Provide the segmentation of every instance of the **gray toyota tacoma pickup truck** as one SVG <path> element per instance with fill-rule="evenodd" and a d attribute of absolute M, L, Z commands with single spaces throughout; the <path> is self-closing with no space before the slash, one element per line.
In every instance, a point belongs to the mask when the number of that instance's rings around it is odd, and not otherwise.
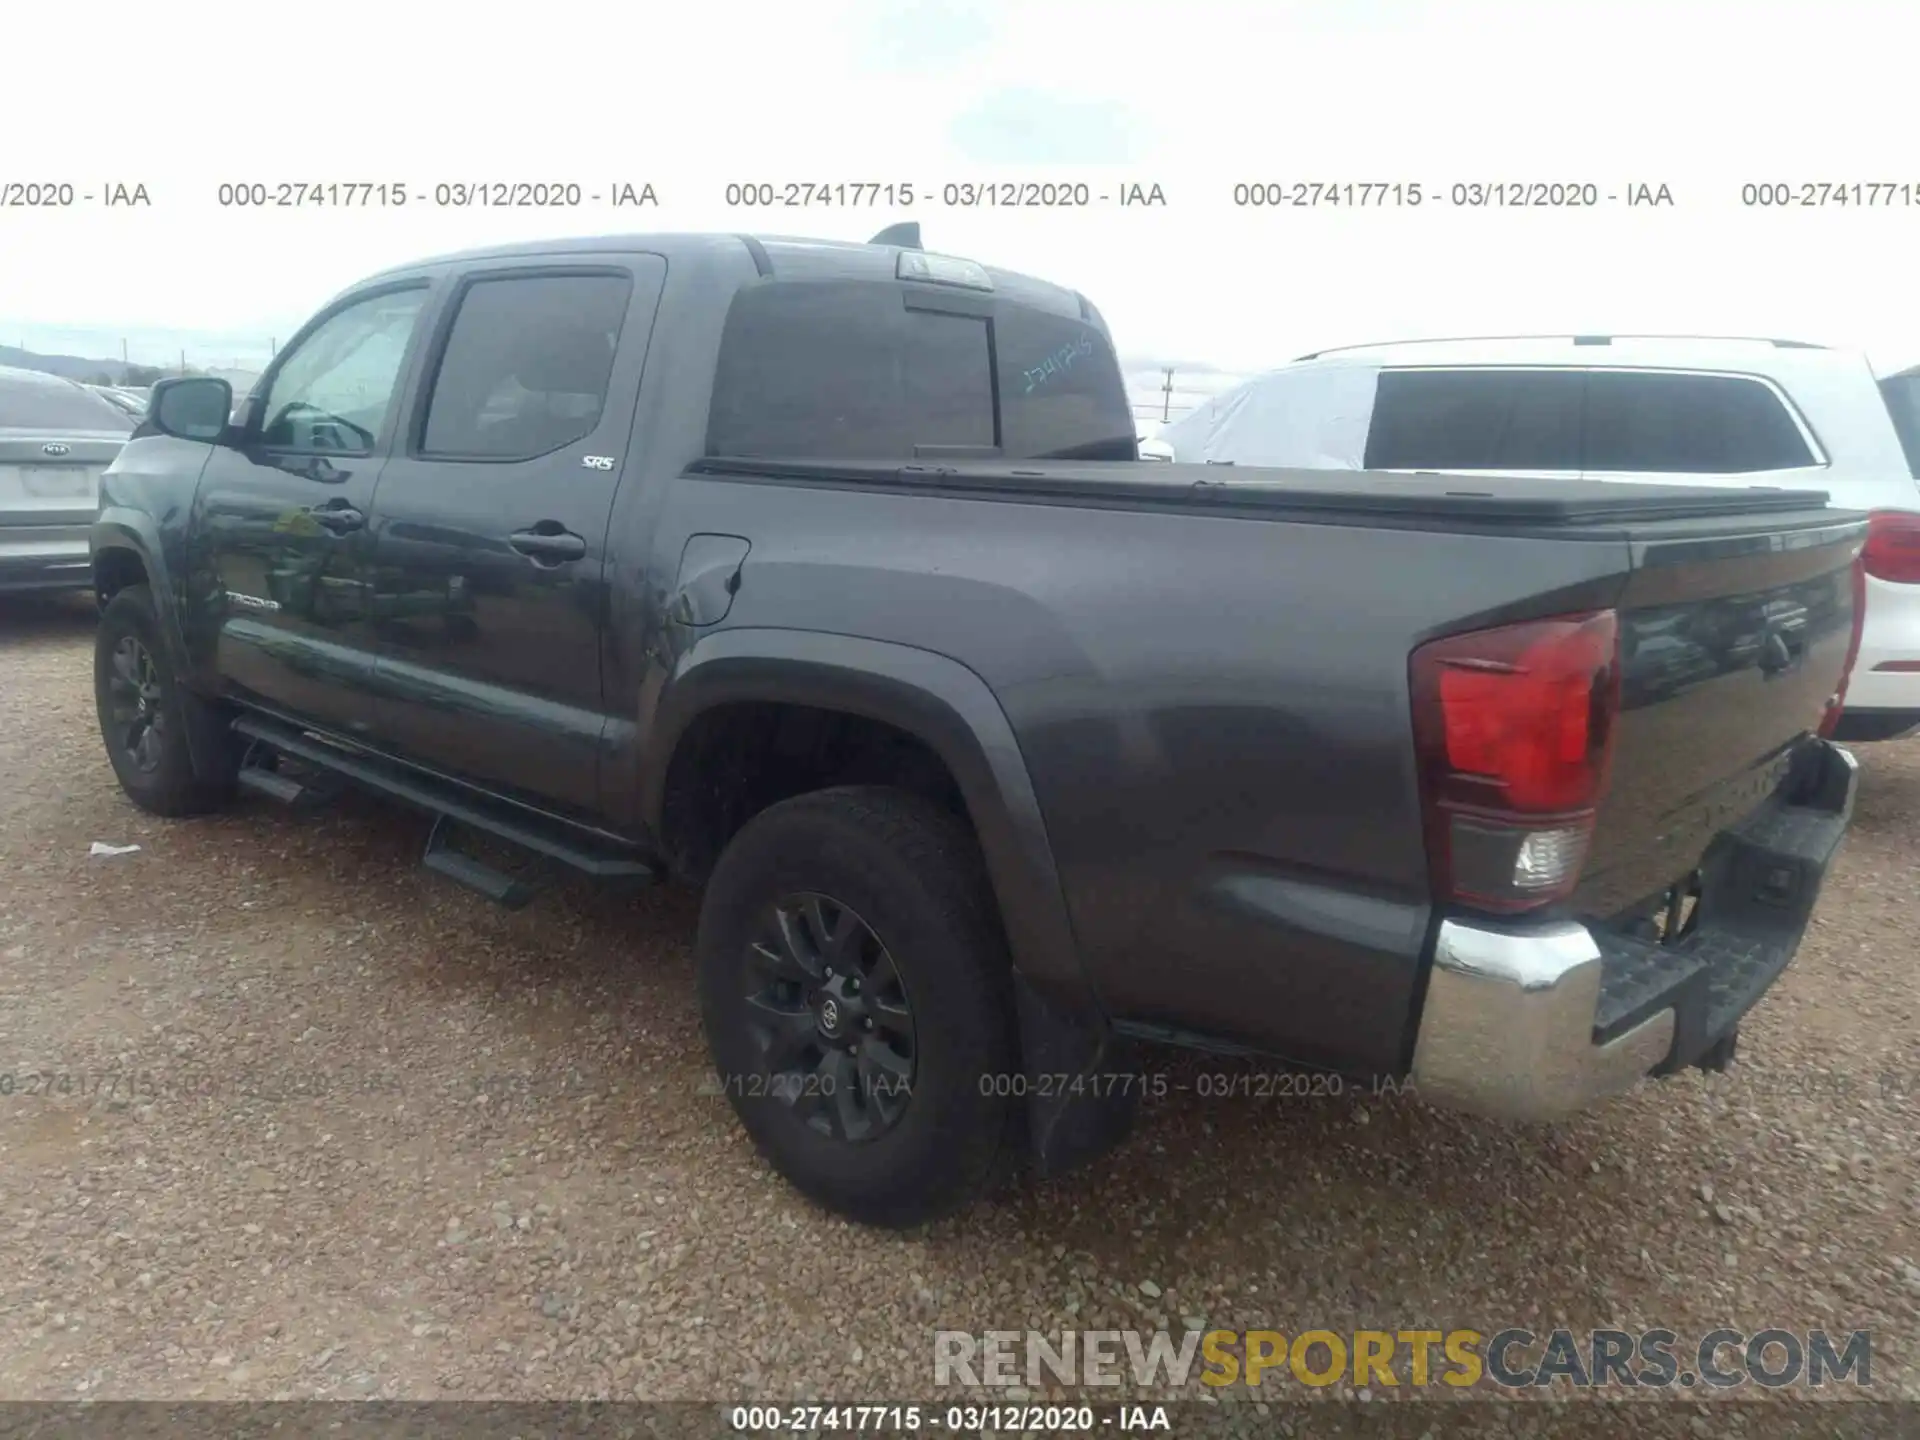
<path fill-rule="evenodd" d="M 1856 637 L 1863 520 L 1808 492 L 1243 470 L 1141 463 L 1119 366 L 1099 311 L 1075 291 L 921 249 L 913 232 L 865 245 L 719 235 L 595 239 L 494 249 L 392 269 L 340 294 L 286 346 L 238 413 L 223 381 L 193 377 L 156 386 L 147 420 L 106 473 L 90 553 L 100 598 L 96 698 L 109 760 L 134 803 L 165 816 L 208 811 L 246 790 L 298 803 L 351 781 L 431 815 L 425 862 L 511 905 L 533 892 L 511 853 L 608 877 L 669 877 L 705 887 L 696 948 L 702 1019 L 721 1082 L 752 1141 L 807 1196 L 865 1222 L 905 1226 L 957 1208 L 1018 1159 L 1051 1174 L 1116 1142 L 1146 1087 L 1142 1041 L 1275 1056 L 1292 1067 L 1409 1083 L 1431 1101 L 1499 1119 L 1554 1119 L 1655 1074 L 1727 1065 L 1741 1020 L 1791 959 L 1852 810 L 1854 761 L 1830 742 Z"/>

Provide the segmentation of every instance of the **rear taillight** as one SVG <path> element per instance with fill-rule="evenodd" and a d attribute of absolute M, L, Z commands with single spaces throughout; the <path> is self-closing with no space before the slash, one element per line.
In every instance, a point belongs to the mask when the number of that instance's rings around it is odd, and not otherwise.
<path fill-rule="evenodd" d="M 1532 909 L 1563 899 L 1576 885 L 1587 854 L 1596 809 L 1605 789 L 1620 695 L 1617 615 L 1606 611 L 1512 625 L 1438 639 L 1413 652 L 1410 677 L 1429 854 L 1438 899 L 1505 913 Z"/>
<path fill-rule="evenodd" d="M 1841 673 L 1834 692 L 1828 702 L 1817 732 L 1822 738 L 1831 738 L 1840 721 L 1851 675 L 1856 664 L 1862 641 L 1866 608 L 1866 577 L 1868 573 L 1866 553 L 1864 548 L 1855 558 L 1850 568 L 1850 582 L 1852 605 L 1850 637 Z"/>
<path fill-rule="evenodd" d="M 1898 511 L 1875 511 L 1870 514 L 1867 539 L 1862 558 L 1866 574 L 1876 579 L 1892 583 L 1920 584 L 1920 514 Z"/>

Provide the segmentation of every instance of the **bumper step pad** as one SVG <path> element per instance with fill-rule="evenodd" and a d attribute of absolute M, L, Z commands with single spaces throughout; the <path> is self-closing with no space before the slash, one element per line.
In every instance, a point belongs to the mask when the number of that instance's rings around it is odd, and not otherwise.
<path fill-rule="evenodd" d="M 1843 751 L 1828 748 L 1828 768 L 1808 778 L 1795 797 L 1812 803 L 1773 803 L 1718 838 L 1701 865 L 1697 906 L 1684 933 L 1666 945 L 1616 931 L 1596 929 L 1593 936 L 1602 953 L 1603 973 L 1593 1039 L 1603 1044 L 1660 1010 L 1672 1008 L 1677 1016 L 1673 1048 L 1656 1073 L 1669 1073 L 1699 1062 L 1716 1043 L 1728 1036 L 1786 967 L 1799 945 L 1826 872 L 1845 835 L 1852 808 L 1854 761 Z"/>

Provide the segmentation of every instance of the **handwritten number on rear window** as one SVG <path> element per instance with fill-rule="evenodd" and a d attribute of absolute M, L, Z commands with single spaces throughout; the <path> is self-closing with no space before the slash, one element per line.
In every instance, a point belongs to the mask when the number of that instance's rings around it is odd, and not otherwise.
<path fill-rule="evenodd" d="M 1084 338 L 1064 345 L 1047 356 L 1036 365 L 1021 371 L 1025 384 L 1022 394 L 1031 394 L 1041 385 L 1054 376 L 1066 372 L 1080 359 L 1093 353 L 1094 345 L 1091 338 Z"/>

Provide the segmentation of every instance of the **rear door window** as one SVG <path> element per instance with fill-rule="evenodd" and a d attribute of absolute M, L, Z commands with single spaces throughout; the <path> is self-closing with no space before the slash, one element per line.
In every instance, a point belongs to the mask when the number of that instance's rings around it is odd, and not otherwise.
<path fill-rule="evenodd" d="M 1920 480 L 1920 372 L 1897 374 L 1880 382 L 1880 386 L 1913 477 Z"/>
<path fill-rule="evenodd" d="M 1595 370 L 1588 375 L 1584 438 L 1585 471 L 1623 473 L 1734 474 L 1793 469 L 1817 464 L 1817 457 L 1777 391 L 1762 381 L 1747 377 L 1699 374 Z"/>
<path fill-rule="evenodd" d="M 432 386 L 420 453 L 426 457 L 521 462 L 548 454 L 590 436 L 599 424 L 633 284 L 625 274 L 561 274 L 478 279 L 465 288 Z"/>
<path fill-rule="evenodd" d="M 1577 370 L 1475 368 L 1451 370 L 1384 370 L 1379 375 L 1363 464 L 1368 469 L 1463 471 L 1556 471 L 1576 473 L 1581 469 L 1580 436 L 1583 373 Z"/>

